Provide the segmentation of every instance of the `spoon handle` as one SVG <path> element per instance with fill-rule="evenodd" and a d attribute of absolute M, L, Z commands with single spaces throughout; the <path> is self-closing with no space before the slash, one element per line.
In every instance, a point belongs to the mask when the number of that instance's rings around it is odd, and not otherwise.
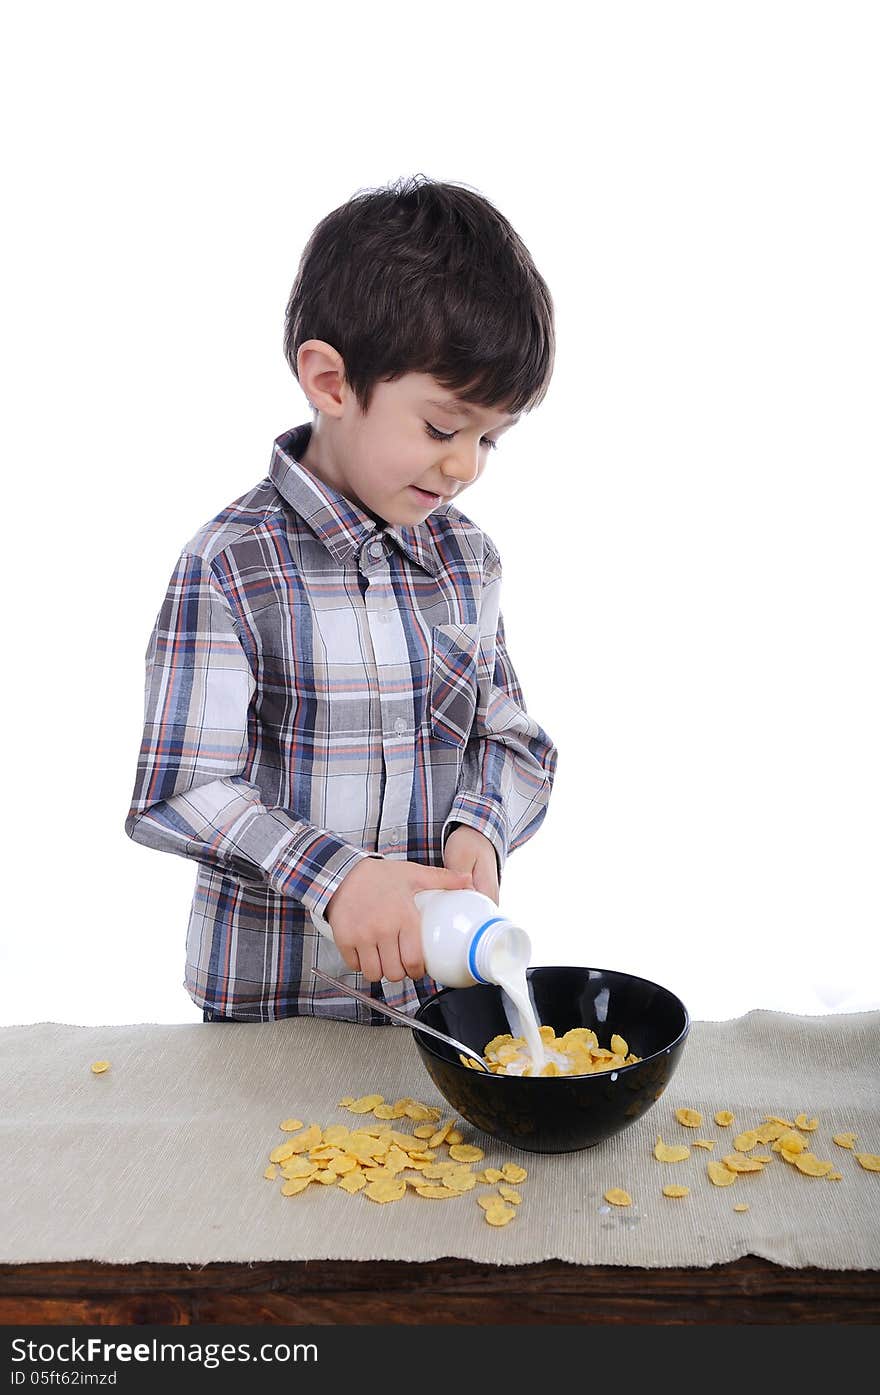
<path fill-rule="evenodd" d="M 400 1024 L 434 1037 L 454 1047 L 478 1063 L 482 1071 L 487 1069 L 481 1057 L 473 1049 L 451 1037 L 423 1023 L 414 1021 L 413 1018 L 384 1002 L 374 998 L 312 966 L 312 974 L 345 993 L 374 1008 Z"/>

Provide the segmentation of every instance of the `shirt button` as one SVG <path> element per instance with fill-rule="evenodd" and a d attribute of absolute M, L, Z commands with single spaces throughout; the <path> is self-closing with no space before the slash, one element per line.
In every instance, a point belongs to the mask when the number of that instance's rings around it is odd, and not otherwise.
<path fill-rule="evenodd" d="M 383 556 L 384 552 L 383 544 L 377 540 L 371 543 L 369 547 L 369 551 L 372 556 L 377 558 Z"/>
<path fill-rule="evenodd" d="M 395 721 L 394 728 L 397 733 L 404 733 L 408 727 L 407 721 L 401 717 L 398 717 Z"/>

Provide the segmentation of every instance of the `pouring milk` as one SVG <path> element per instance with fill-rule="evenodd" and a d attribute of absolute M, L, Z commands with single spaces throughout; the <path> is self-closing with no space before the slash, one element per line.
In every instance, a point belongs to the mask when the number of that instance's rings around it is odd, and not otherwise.
<path fill-rule="evenodd" d="M 472 890 L 435 890 L 416 893 L 414 898 L 422 917 L 422 941 L 426 973 L 445 987 L 468 987 L 478 983 L 494 984 L 501 988 L 503 1004 L 512 1035 L 524 1037 L 535 1075 L 555 1053 L 547 1053 L 539 1033 L 539 1025 L 530 996 L 526 974 L 531 959 L 531 942 L 526 932 L 502 915 L 489 897 Z"/>

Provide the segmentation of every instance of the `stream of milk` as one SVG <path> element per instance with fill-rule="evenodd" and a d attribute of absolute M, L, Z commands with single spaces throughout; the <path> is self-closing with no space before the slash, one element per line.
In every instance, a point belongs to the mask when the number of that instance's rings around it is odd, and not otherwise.
<path fill-rule="evenodd" d="M 513 1036 L 524 1038 L 532 1066 L 532 1074 L 537 1076 L 550 1059 L 565 1065 L 565 1058 L 554 1052 L 547 1052 L 540 1035 L 538 1020 L 530 996 L 526 974 L 527 963 L 516 951 L 519 940 L 511 942 L 505 934 L 491 947 L 489 964 L 491 980 L 501 988 L 503 1005 Z M 517 1067 L 512 1063 L 507 1069 L 509 1074 L 521 1074 L 529 1062 L 523 1062 Z"/>

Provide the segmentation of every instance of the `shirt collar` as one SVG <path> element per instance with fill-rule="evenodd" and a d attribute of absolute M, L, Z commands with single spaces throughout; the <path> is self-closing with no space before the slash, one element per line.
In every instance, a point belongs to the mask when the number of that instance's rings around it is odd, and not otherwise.
<path fill-rule="evenodd" d="M 275 487 L 325 546 L 337 562 L 342 563 L 361 547 L 366 538 L 380 527 L 372 517 L 334 488 L 320 480 L 300 462 L 311 438 L 312 424 L 308 422 L 283 433 L 275 439 L 270 464 L 269 477 Z M 434 539 L 427 522 L 411 526 L 385 525 L 381 528 L 410 559 L 432 575 L 437 575 L 440 564 Z"/>

